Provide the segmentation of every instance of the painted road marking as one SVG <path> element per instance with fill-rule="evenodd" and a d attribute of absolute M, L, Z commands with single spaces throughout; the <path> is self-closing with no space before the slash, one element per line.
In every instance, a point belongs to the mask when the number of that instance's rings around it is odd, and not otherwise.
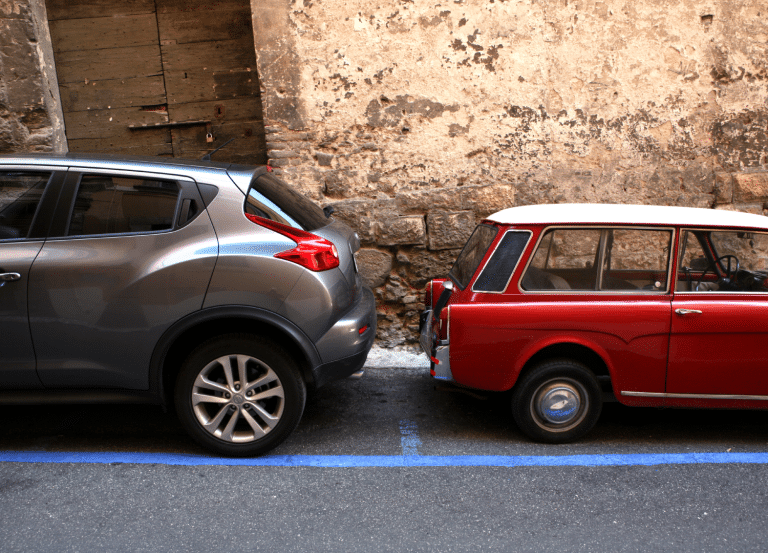
<path fill-rule="evenodd" d="M 585 467 L 714 464 L 768 464 L 768 452 L 738 453 L 734 452 L 718 453 L 709 452 L 691 453 L 627 454 L 543 456 L 433 456 L 405 455 L 399 456 L 315 455 L 278 455 L 253 458 L 221 458 L 187 454 L 124 452 L 55 452 L 33 451 L 0 451 L 0 462 L 32 463 L 133 464 L 151 464 L 201 466 L 306 467 L 335 468 L 354 467 Z"/>
<path fill-rule="evenodd" d="M 422 444 L 418 434 L 418 426 L 414 421 L 408 420 L 401 420 L 399 426 L 400 426 L 402 454 L 405 456 L 415 456 L 419 455 L 418 447 Z"/>

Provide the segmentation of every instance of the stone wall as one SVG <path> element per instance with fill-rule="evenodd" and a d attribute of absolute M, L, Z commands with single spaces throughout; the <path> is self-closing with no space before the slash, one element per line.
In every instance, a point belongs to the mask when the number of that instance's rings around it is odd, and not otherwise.
<path fill-rule="evenodd" d="M 338 216 L 358 230 L 364 245 L 358 259 L 369 283 L 375 287 L 380 309 L 380 339 L 384 345 L 414 341 L 422 288 L 430 278 L 445 275 L 474 225 L 490 213 L 514 205 L 551 202 L 629 202 L 696 206 L 764 213 L 768 197 L 768 8 L 763 0 L 431 0 L 252 0 L 254 36 L 261 82 L 270 163 L 290 183 L 323 205 L 334 204 Z M 0 0 L 0 151 L 66 151 L 66 145 L 43 0 Z"/>
<path fill-rule="evenodd" d="M 385 345 L 414 341 L 420 290 L 428 279 L 445 274 L 475 223 L 491 212 L 513 205 L 554 202 L 631 202 L 763 211 L 768 200 L 768 8 L 763 0 L 603 0 L 382 0 L 273 0 L 254 2 L 256 45 L 263 85 L 271 164 L 291 183 L 324 205 L 334 204 L 338 216 L 357 229 L 365 246 L 359 257 L 370 284 L 376 286 L 380 315 L 380 339 Z"/>
<path fill-rule="evenodd" d="M 66 143 L 53 55 L 43 0 L 18 1 L 10 0 L 0 0 L 0 153 L 25 152 L 66 152 Z"/>

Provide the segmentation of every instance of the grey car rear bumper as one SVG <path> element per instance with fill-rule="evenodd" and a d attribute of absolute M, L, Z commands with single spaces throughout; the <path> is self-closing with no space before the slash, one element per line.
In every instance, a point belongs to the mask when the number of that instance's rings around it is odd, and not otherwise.
<path fill-rule="evenodd" d="M 375 340 L 377 323 L 375 301 L 372 291 L 365 287 L 356 303 L 315 345 L 323 363 L 312 370 L 315 383 L 318 387 L 332 380 L 346 377 L 361 369 Z M 341 358 L 337 357 L 339 352 L 352 353 Z"/>

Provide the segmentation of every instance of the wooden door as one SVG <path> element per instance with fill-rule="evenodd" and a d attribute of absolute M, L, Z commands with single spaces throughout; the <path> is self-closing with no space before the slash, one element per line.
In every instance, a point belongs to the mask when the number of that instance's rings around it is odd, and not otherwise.
<path fill-rule="evenodd" d="M 231 138 L 236 140 L 214 156 L 213 160 L 263 164 L 267 160 L 249 0 L 218 0 L 214 2 L 197 0 L 90 0 L 74 5 L 67 0 L 47 0 L 47 7 L 70 151 L 101 152 L 198 158 Z"/>

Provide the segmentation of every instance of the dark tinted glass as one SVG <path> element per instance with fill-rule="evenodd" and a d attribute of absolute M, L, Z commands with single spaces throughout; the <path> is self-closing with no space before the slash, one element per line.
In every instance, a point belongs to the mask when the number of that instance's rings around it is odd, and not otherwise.
<path fill-rule="evenodd" d="M 51 173 L 36 173 L 12 171 L 0 171 L 0 240 L 4 239 L 25 238 L 28 234 L 35 213 L 46 185 L 50 178 Z"/>
<path fill-rule="evenodd" d="M 505 290 L 514 269 L 527 243 L 531 233 L 526 231 L 510 231 L 505 234 L 480 275 L 473 286 L 473 290 L 492 292 L 501 292 Z"/>
<path fill-rule="evenodd" d="M 463 289 L 467 286 L 499 230 L 495 227 L 490 225 L 482 224 L 475 229 L 467 242 L 461 252 L 449 274 L 452 279 Z"/>
<path fill-rule="evenodd" d="M 172 181 L 165 181 L 104 175 L 84 175 L 81 180 L 69 228 L 69 235 L 86 235 L 131 233 L 167 230 L 172 228 L 179 191 L 179 185 Z"/>
<path fill-rule="evenodd" d="M 257 178 L 251 185 L 245 207 L 246 213 L 262 217 L 305 230 L 312 231 L 326 226 L 329 222 L 322 209 L 307 198 L 292 189 L 285 183 L 271 175 L 265 174 Z"/>

